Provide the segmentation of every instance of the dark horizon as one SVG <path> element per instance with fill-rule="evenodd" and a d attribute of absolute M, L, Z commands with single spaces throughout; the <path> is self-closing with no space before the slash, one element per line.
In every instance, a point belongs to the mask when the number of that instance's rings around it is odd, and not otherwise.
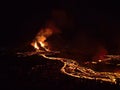
<path fill-rule="evenodd" d="M 73 42 L 77 39 L 81 38 L 77 36 L 84 34 L 89 37 L 103 44 L 104 47 L 107 47 L 108 50 L 112 49 L 111 52 L 115 52 L 120 53 L 120 40 L 119 42 L 120 36 L 119 37 L 120 29 L 119 31 L 120 27 L 119 7 L 117 3 L 118 2 L 108 2 L 110 3 L 103 1 L 99 2 L 91 1 L 84 1 L 78 2 L 73 0 L 67 1 L 62 0 L 60 1 L 51 1 L 43 0 L 45 1 L 41 1 L 38 3 L 34 3 L 36 2 L 30 4 L 20 3 L 13 4 L 11 3 L 7 5 L 8 4 L 4 5 L 8 8 L 2 8 L 2 13 L 1 20 L 2 24 L 0 36 L 1 40 L 1 42 L 0 46 L 4 48 L 8 47 L 9 48 L 13 48 L 18 46 L 33 39 L 34 37 L 41 27 L 43 27 L 48 20 L 52 20 L 56 22 L 56 18 L 52 17 L 51 14 L 54 10 L 59 12 L 60 10 L 66 13 L 68 20 L 73 23 L 69 25 L 69 21 L 65 21 L 65 25 L 61 26 L 59 26 L 59 19 L 57 23 L 59 29 L 62 31 L 62 38 L 69 42 L 67 43 Z M 80 43 L 79 41 L 78 39 L 78 43 Z M 64 22 L 64 20 L 61 21 Z"/>

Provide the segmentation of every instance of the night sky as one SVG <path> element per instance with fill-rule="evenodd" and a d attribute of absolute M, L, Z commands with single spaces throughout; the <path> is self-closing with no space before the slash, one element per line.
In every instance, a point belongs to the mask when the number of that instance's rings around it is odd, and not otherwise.
<path fill-rule="evenodd" d="M 43 27 L 48 20 L 52 20 L 55 21 L 54 17 L 52 18 L 51 14 L 54 10 L 57 11 L 62 11 L 66 13 L 67 15 L 68 21 L 65 22 L 66 24 L 62 26 L 59 25 L 59 20 L 58 23 L 58 28 L 60 28 L 62 32 L 62 38 L 67 39 L 65 40 L 69 42 L 67 43 L 73 42 L 69 40 L 75 40 L 79 38 L 78 36 L 82 35 L 83 34 L 101 43 L 110 51 L 119 53 L 120 45 L 120 40 L 119 42 L 120 36 L 119 37 L 120 30 L 119 32 L 120 27 L 119 23 L 120 21 L 119 14 L 120 16 L 119 9 L 119 5 L 117 2 L 93 1 L 85 1 L 69 0 L 68 1 L 62 0 L 58 1 L 48 0 L 40 0 L 39 3 L 35 2 L 5 2 L 1 8 L 1 23 L 0 38 L 1 42 L 0 44 L 1 48 L 13 48 L 23 44 L 24 43 L 29 41 L 32 40 L 41 27 Z M 63 18 L 62 23 L 65 23 Z M 79 41 L 78 39 L 78 43 L 80 43 Z M 68 22 L 70 21 L 71 23 Z"/>

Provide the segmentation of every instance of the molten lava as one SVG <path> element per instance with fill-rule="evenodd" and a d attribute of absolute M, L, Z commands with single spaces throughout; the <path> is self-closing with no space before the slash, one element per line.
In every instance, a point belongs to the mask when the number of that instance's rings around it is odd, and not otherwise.
<path fill-rule="evenodd" d="M 34 46 L 35 49 L 39 50 L 39 45 L 38 47 L 37 42 L 32 42 L 31 45 Z"/>
<path fill-rule="evenodd" d="M 37 35 L 34 40 L 31 44 L 36 50 L 36 53 L 32 53 L 31 55 L 30 51 L 29 53 L 24 53 L 24 56 L 28 56 L 35 54 L 39 55 L 45 58 L 52 60 L 58 60 L 62 62 L 63 64 L 64 62 L 64 66 L 61 69 L 61 70 L 63 73 L 73 77 L 82 78 L 96 80 L 109 82 L 113 83 L 117 83 L 117 79 L 120 78 L 120 73 L 118 72 L 98 72 L 91 69 L 82 65 L 81 65 L 75 60 L 65 58 L 55 57 L 50 57 L 45 54 L 48 53 L 48 52 L 52 54 L 56 52 L 54 51 L 49 50 L 48 45 L 47 41 L 46 43 L 47 38 L 53 34 L 53 30 L 49 28 L 45 28 L 47 29 L 42 29 Z M 108 58 L 102 61 L 103 60 L 98 60 L 98 62 L 97 61 L 93 63 L 94 62 L 88 62 L 92 64 L 96 64 L 100 62 L 101 62 L 105 61 L 103 62 L 105 63 L 110 60 L 111 60 L 111 58 L 112 57 L 108 56 L 109 58 Z M 107 53 L 103 50 L 102 50 L 99 55 L 102 54 Z M 42 51 L 46 53 L 38 53 Z M 103 57 L 100 58 L 103 59 Z M 120 56 L 119 59 L 120 61 Z"/>

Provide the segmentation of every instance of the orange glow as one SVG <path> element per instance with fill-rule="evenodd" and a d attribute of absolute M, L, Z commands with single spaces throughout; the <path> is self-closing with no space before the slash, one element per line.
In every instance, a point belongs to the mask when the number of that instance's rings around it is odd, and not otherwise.
<path fill-rule="evenodd" d="M 39 42 L 41 46 L 41 47 L 45 47 L 45 44 L 41 42 Z"/>
<path fill-rule="evenodd" d="M 50 53 L 52 54 L 56 52 L 54 51 L 49 50 L 47 39 L 54 33 L 55 33 L 56 29 L 56 28 L 51 27 L 50 29 L 51 24 L 50 27 L 48 24 L 49 28 L 48 27 L 44 29 L 41 29 L 39 33 L 36 36 L 34 40 L 31 44 L 36 50 L 37 53 L 36 54 L 50 60 L 56 60 L 60 61 L 64 64 L 62 68 L 61 67 L 61 72 L 63 72 L 63 73 L 73 77 L 82 78 L 84 78 L 94 80 L 98 80 L 107 82 L 116 83 L 117 83 L 117 78 L 120 78 L 120 73 L 118 72 L 98 72 L 91 69 L 92 68 L 84 67 L 84 66 L 79 64 L 76 60 L 68 59 L 69 58 L 53 57 L 49 57 L 49 54 L 48 57 L 46 53 Z M 107 51 L 104 47 L 100 46 L 98 49 L 98 53 L 97 51 L 95 58 L 94 56 L 93 59 L 95 61 L 89 62 L 86 63 L 90 64 L 88 63 L 97 64 L 98 62 L 102 62 L 104 59 L 104 55 L 108 54 L 107 53 Z M 32 55 L 35 53 L 27 53 L 27 55 Z M 46 52 L 44 53 L 40 53 L 41 51 Z M 120 64 L 116 64 L 119 66 Z"/>
<path fill-rule="evenodd" d="M 93 58 L 93 60 L 96 60 L 94 61 L 99 60 L 98 62 L 102 62 L 100 61 L 104 60 L 105 57 L 104 56 L 108 54 L 107 50 L 102 46 L 99 46 L 98 48 L 98 52 L 96 54 Z"/>
<path fill-rule="evenodd" d="M 48 43 L 46 42 L 47 38 L 53 34 L 53 30 L 49 28 L 44 28 L 46 29 L 41 29 L 39 33 L 37 34 L 35 38 L 35 42 L 31 42 L 33 43 L 31 44 L 35 49 L 40 50 L 50 51 L 48 48 Z"/>
<path fill-rule="evenodd" d="M 39 45 L 38 47 L 37 42 L 32 42 L 31 44 L 35 49 L 39 50 Z"/>
<path fill-rule="evenodd" d="M 47 40 L 51 35 L 61 33 L 59 29 L 57 28 L 55 23 L 54 22 L 50 20 L 51 21 L 47 21 L 46 23 L 46 27 L 45 28 L 41 28 L 39 32 L 37 34 L 34 39 L 34 43 L 33 41 L 31 45 L 36 49 L 38 50 L 36 51 L 42 51 L 40 50 L 44 51 L 42 50 L 46 51 L 50 51 L 49 48 L 49 46 Z"/>

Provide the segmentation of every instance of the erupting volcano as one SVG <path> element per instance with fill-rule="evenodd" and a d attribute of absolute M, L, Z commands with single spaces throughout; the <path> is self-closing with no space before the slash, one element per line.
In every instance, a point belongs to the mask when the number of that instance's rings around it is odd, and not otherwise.
<path fill-rule="evenodd" d="M 53 30 L 50 28 L 43 28 L 45 29 L 41 29 L 39 33 L 37 34 L 35 38 L 31 44 L 34 48 L 35 50 L 34 52 L 22 53 L 18 53 L 20 56 L 21 54 L 26 57 L 29 56 L 36 54 L 50 60 L 56 60 L 60 61 L 64 64 L 62 68 L 61 66 L 61 72 L 70 76 L 78 78 L 82 78 L 89 79 L 93 80 L 102 81 L 108 82 L 116 84 L 118 80 L 119 78 L 120 80 L 120 72 L 116 71 L 112 72 L 106 71 L 96 71 L 86 66 L 93 65 L 93 66 L 98 64 L 99 64 L 99 63 L 104 65 L 111 64 L 111 61 L 120 61 L 120 57 L 118 54 L 117 56 L 111 55 L 107 55 L 101 56 L 99 57 L 103 57 L 99 59 L 101 60 L 95 61 L 91 61 L 82 63 L 82 65 L 76 61 L 79 61 L 77 60 L 70 59 L 66 58 L 62 58 L 54 55 L 56 54 L 60 54 L 62 52 L 58 51 L 53 51 L 49 49 L 49 43 L 47 42 L 47 38 L 49 38 L 53 33 L 54 35 L 54 30 Z M 118 63 L 115 65 L 117 66 L 120 64 Z"/>

